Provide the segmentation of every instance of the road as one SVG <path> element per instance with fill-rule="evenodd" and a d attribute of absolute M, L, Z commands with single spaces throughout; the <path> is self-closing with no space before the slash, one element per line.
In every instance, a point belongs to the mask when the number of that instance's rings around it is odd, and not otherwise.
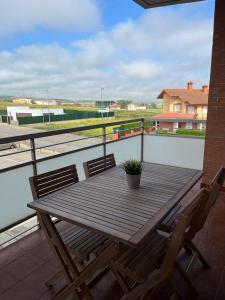
<path fill-rule="evenodd" d="M 52 146 L 38 150 L 37 151 L 37 158 L 40 158 L 52 155 L 86 147 L 92 145 L 96 144 L 101 143 L 101 138 L 91 138 L 87 139 L 83 136 L 71 134 L 62 134 L 62 135 L 47 137 L 34 140 L 37 148 L 52 145 Z M 29 141 L 21 141 L 23 142 L 16 143 L 17 147 L 16 149 L 2 150 L 0 152 L 0 169 L 1 169 L 23 163 L 31 160 L 31 154 L 29 150 L 29 152 L 21 153 L 20 152 L 25 150 L 30 149 Z M 42 132 L 42 131 L 30 128 L 22 127 L 0 123 L 0 138 L 26 134 L 33 133 Z M 73 141 L 62 145 L 53 145 L 55 144 L 69 141 Z"/>

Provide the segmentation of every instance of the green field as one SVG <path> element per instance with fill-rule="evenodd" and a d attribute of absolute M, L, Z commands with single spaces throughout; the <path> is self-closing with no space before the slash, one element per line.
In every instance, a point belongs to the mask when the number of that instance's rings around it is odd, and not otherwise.
<path fill-rule="evenodd" d="M 83 126 L 94 125 L 113 122 L 116 119 L 109 118 L 111 119 L 100 119 L 102 120 L 90 119 L 80 120 L 74 121 L 62 122 L 47 124 L 41 124 L 33 125 L 32 127 L 37 129 L 46 130 L 55 130 L 69 128 L 73 128 Z M 92 136 L 98 136 L 102 135 L 102 131 L 101 127 L 96 129 L 89 130 L 77 132 L 73 133 L 77 135 Z M 106 132 L 107 134 L 111 134 L 114 126 L 111 126 L 106 128 Z M 123 120 L 121 119 L 117 119 L 117 121 Z M 111 135 L 109 135 L 110 139 Z"/>
<path fill-rule="evenodd" d="M 115 112 L 115 118 L 93 119 L 83 119 L 72 121 L 60 122 L 56 122 L 49 124 L 36 124 L 31 126 L 34 128 L 44 130 L 55 130 L 59 129 L 72 128 L 82 126 L 92 125 L 105 123 L 109 123 L 115 121 L 120 121 L 129 119 L 134 118 L 139 118 L 143 117 L 148 118 L 153 116 L 161 112 L 161 109 L 151 109 L 147 110 L 139 111 L 117 110 Z M 101 128 L 97 129 L 96 129 L 79 132 L 76 132 L 76 134 L 88 136 L 98 136 L 102 134 Z M 98 110 L 93 108 L 82 107 L 80 108 L 67 106 L 63 108 L 67 109 L 84 111 L 91 110 L 89 111 Z M 114 126 L 112 127 L 107 127 L 107 134 L 111 134 Z"/>

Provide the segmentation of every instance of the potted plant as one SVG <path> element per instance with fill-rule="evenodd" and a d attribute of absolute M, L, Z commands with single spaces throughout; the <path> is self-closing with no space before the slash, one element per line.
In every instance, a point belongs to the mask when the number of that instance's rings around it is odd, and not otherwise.
<path fill-rule="evenodd" d="M 125 161 L 122 166 L 123 169 L 126 173 L 128 186 L 133 189 L 138 188 L 140 184 L 141 175 L 142 169 L 142 162 L 138 160 L 132 159 L 128 159 L 130 160 Z"/>

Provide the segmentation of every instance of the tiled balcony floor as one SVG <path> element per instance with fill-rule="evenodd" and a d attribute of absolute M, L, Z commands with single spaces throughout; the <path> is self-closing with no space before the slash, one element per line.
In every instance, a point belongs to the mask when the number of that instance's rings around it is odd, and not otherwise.
<path fill-rule="evenodd" d="M 30 235 L 5 248 L 0 251 L 0 300 L 41 300 L 48 299 L 58 290 L 65 284 L 63 278 L 56 281 L 54 289 L 51 290 L 43 284 L 57 269 L 56 263 L 41 231 L 36 231 Z M 200 294 L 198 299 L 202 299 L 213 300 L 211 299 L 221 300 L 225 299 L 225 194 L 221 193 L 216 205 L 211 213 L 203 230 L 196 238 L 196 243 L 211 265 L 211 270 L 204 270 L 199 262 L 196 264 L 190 274 L 193 281 Z M 122 292 L 110 271 L 101 280 L 92 287 L 91 291 L 95 299 L 100 300 L 116 300 L 121 298 Z M 154 292 L 153 299 L 169 299 L 170 294 L 166 287 L 163 285 Z M 192 299 L 188 289 L 181 279 L 175 275 L 176 277 L 176 283 L 183 296 L 184 299 Z M 180 260 L 184 262 L 184 255 L 180 254 Z M 60 227 L 64 226 L 63 221 L 57 225 Z M 72 300 L 72 297 L 67 298 Z"/>

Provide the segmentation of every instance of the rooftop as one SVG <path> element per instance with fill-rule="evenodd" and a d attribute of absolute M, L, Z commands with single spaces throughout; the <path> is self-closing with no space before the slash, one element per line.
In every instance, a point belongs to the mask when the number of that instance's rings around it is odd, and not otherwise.
<path fill-rule="evenodd" d="M 158 98 L 160 99 L 164 97 L 164 94 L 166 94 L 171 97 L 175 97 L 184 102 L 186 102 L 191 105 L 208 105 L 208 86 L 206 85 L 202 86 L 202 88 L 200 89 L 194 89 L 193 87 L 193 83 L 191 82 L 189 82 L 186 89 L 177 89 L 179 88 L 172 89 L 174 88 L 169 89 L 165 89 L 159 94 Z"/>
<path fill-rule="evenodd" d="M 177 120 L 177 119 L 194 120 L 195 118 L 195 114 L 186 114 L 178 112 L 163 112 L 165 113 L 161 113 L 156 115 L 151 119 L 171 119 L 171 121 L 175 119 Z"/>

